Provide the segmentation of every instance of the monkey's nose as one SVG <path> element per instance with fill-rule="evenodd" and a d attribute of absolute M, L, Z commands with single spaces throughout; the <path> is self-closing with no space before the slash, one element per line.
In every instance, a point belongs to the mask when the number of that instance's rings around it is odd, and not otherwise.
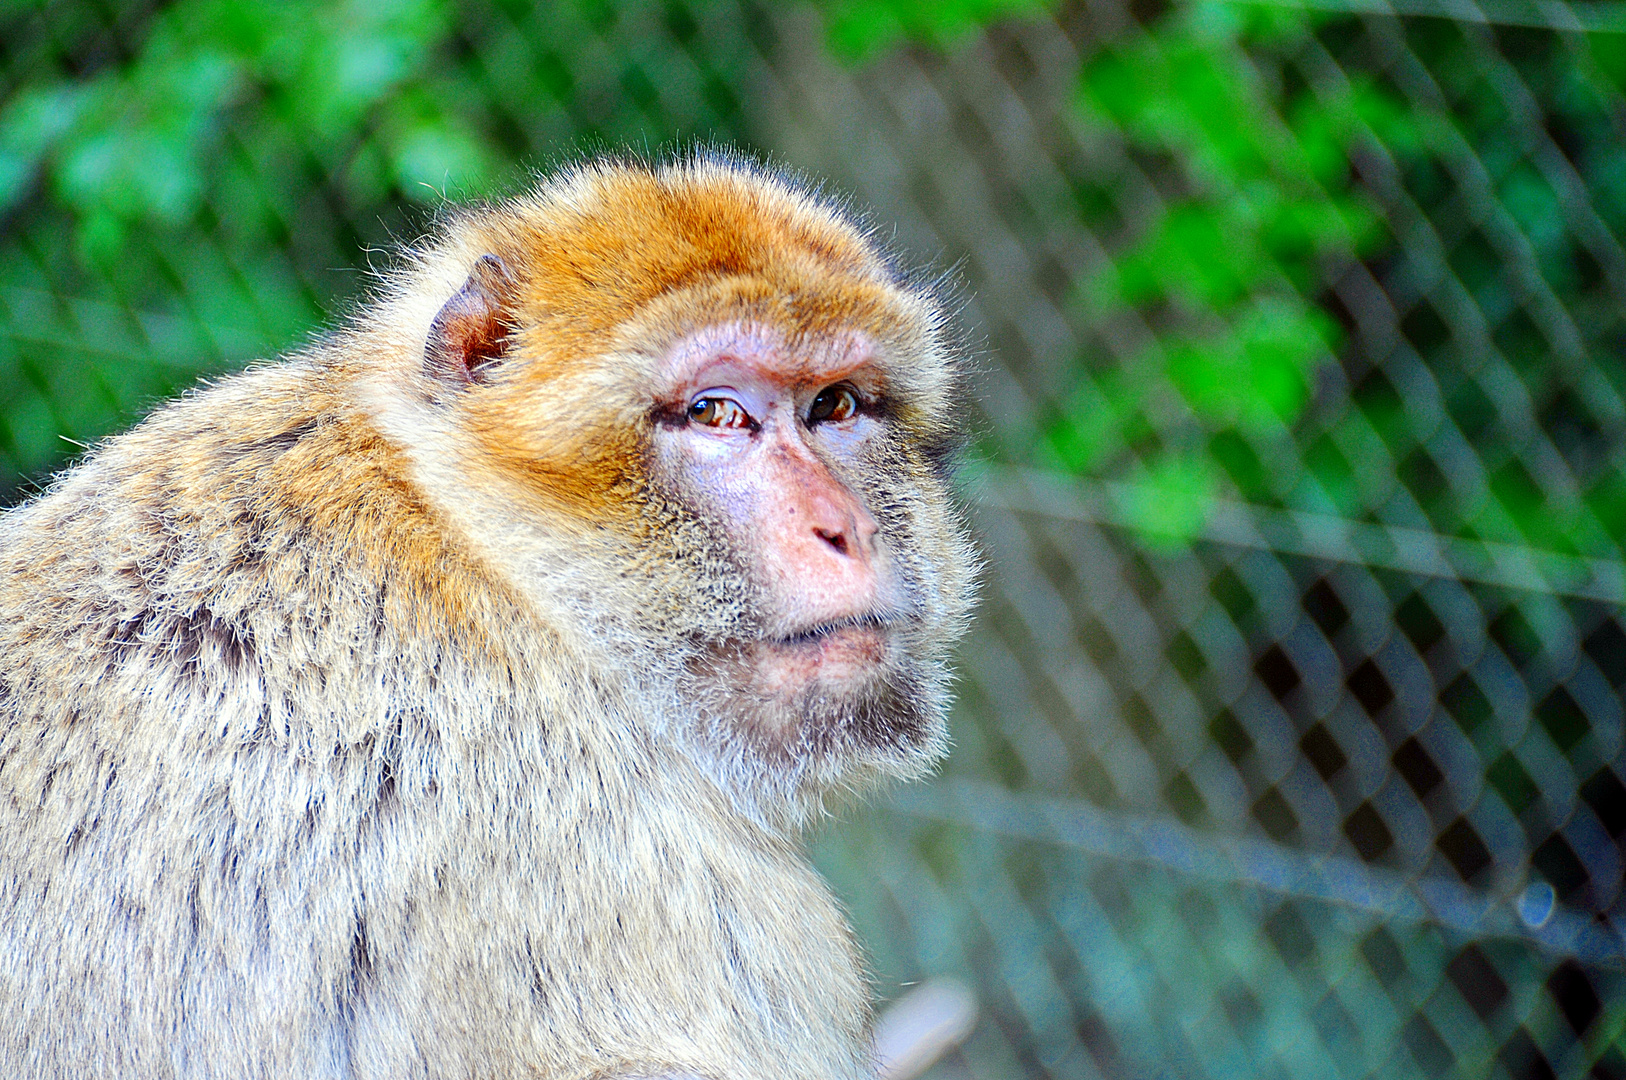
<path fill-rule="evenodd" d="M 812 509 L 815 519 L 813 534 L 837 555 L 866 562 L 871 554 L 878 527 L 866 509 L 849 493 L 838 488 L 839 496 L 817 500 Z"/>
<path fill-rule="evenodd" d="M 778 528 L 769 527 L 761 557 L 771 580 L 797 625 L 850 618 L 873 609 L 879 587 L 876 542 L 877 529 L 871 516 L 852 494 L 826 477 L 825 483 L 798 484 L 776 517 Z"/>
<path fill-rule="evenodd" d="M 832 532 L 822 529 L 815 529 L 815 533 L 840 555 L 850 555 L 848 542 L 844 532 Z"/>

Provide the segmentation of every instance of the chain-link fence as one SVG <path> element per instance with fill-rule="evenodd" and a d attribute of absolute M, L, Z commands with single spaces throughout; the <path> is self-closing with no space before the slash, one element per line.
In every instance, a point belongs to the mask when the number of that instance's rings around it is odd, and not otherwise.
<path fill-rule="evenodd" d="M 1622 937 L 1622 690 L 1626 682 L 1626 5 L 1355 0 L 1298 5 L 844 1 L 825 5 L 625 2 L 288 5 L 260 14 L 231 3 L 182 0 L 165 5 L 0 5 L 0 457 L 13 489 L 62 458 L 59 436 L 92 440 L 205 372 L 294 344 L 361 286 L 355 270 L 446 190 L 484 192 L 569 149 L 711 137 L 757 148 L 857 196 L 908 250 L 958 268 L 983 369 L 978 450 L 966 481 L 991 565 L 979 620 L 963 656 L 955 751 L 942 777 L 826 830 L 815 849 L 866 942 L 883 999 L 925 976 L 955 975 L 976 990 L 982 1019 L 935 1077 L 1626 1077 L 1626 944 Z"/>

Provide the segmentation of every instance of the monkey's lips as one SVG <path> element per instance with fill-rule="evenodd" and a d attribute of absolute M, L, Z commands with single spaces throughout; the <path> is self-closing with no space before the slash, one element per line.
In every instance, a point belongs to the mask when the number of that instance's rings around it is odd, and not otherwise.
<path fill-rule="evenodd" d="M 887 622 L 876 617 L 861 620 L 822 624 L 786 637 L 759 640 L 749 648 L 761 689 L 770 692 L 794 692 L 817 680 L 837 683 L 866 677 L 886 662 L 891 650 L 892 629 Z"/>

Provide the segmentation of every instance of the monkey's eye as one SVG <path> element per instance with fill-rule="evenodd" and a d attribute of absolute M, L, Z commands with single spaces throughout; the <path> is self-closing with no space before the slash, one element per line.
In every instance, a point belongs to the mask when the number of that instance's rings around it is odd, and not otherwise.
<path fill-rule="evenodd" d="M 724 428 L 751 428 L 755 426 L 753 419 L 737 401 L 723 397 L 702 397 L 694 400 L 688 408 L 687 415 L 691 422 L 711 427 Z"/>
<path fill-rule="evenodd" d="M 850 387 L 844 384 L 837 384 L 821 391 L 814 399 L 809 409 L 807 420 L 809 425 L 827 422 L 841 422 L 851 418 L 859 411 L 859 402 L 856 392 Z"/>

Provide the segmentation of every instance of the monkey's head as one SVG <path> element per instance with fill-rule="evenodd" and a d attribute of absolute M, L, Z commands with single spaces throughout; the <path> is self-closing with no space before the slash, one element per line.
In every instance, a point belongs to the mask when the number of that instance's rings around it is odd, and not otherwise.
<path fill-rule="evenodd" d="M 454 219 L 420 252 L 378 325 L 420 369 L 392 373 L 379 415 L 406 448 L 431 503 L 536 606 L 542 620 L 607 683 L 617 683 L 653 736 L 683 741 L 736 798 L 768 816 L 805 816 L 828 791 L 927 771 L 945 748 L 946 652 L 964 625 L 976 562 L 953 502 L 946 470 L 961 436 L 957 403 L 962 374 L 935 297 L 903 277 L 847 215 L 783 178 L 731 160 L 706 155 L 654 170 L 638 164 L 591 164 L 521 199 Z"/>

